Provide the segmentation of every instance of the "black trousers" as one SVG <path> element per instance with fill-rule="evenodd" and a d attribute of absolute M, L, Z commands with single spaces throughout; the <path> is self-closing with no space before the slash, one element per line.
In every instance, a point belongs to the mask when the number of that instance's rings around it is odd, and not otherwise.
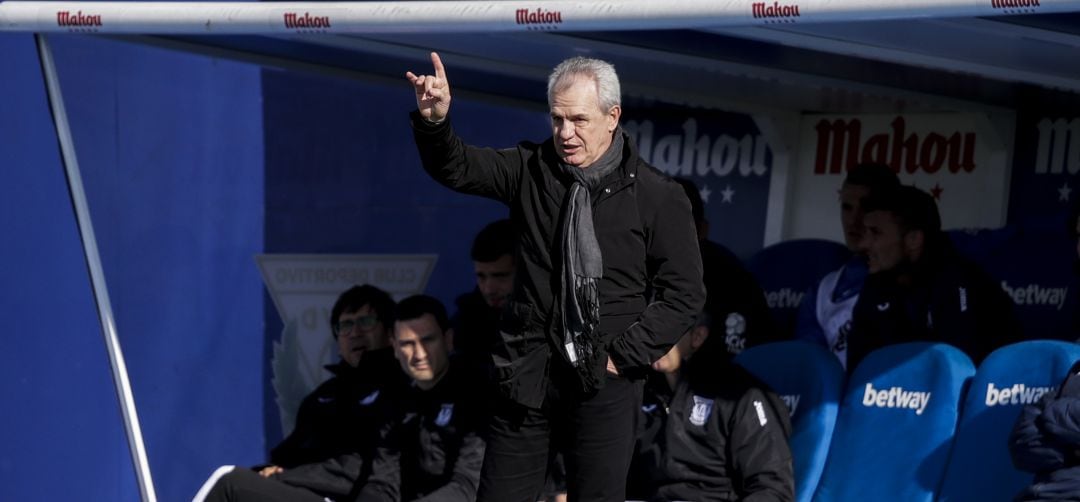
<path fill-rule="evenodd" d="M 325 502 L 324 497 L 306 489 L 292 486 L 277 480 L 273 477 L 265 478 L 252 470 L 239 467 L 220 478 L 205 498 L 205 502 L 257 502 L 261 501 L 274 502 Z"/>
<path fill-rule="evenodd" d="M 564 455 L 569 502 L 624 502 L 626 478 L 633 451 L 637 419 L 642 400 L 643 383 L 609 375 L 603 388 L 594 394 L 582 396 L 559 388 L 559 378 L 553 375 L 543 409 L 534 409 L 503 399 L 495 408 L 489 431 L 478 496 L 478 502 L 535 502 L 543 490 L 550 457 L 560 450 Z"/>

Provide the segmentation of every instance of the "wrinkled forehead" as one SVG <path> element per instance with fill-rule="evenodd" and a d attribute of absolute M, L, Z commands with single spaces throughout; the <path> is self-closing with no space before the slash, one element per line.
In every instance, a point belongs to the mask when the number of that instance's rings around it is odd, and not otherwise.
<path fill-rule="evenodd" d="M 598 84 L 595 78 L 589 75 L 581 73 L 564 75 L 553 87 L 549 107 L 562 106 L 569 104 L 580 106 L 586 104 L 593 105 L 600 109 Z"/>

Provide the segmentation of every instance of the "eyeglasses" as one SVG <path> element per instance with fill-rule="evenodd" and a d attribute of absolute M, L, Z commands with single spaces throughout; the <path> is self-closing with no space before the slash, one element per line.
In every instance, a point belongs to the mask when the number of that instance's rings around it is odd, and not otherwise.
<path fill-rule="evenodd" d="M 355 319 L 342 321 L 333 325 L 334 332 L 337 336 L 350 331 L 357 327 L 363 330 L 367 330 L 373 328 L 379 321 L 377 317 L 373 315 L 362 316 Z"/>

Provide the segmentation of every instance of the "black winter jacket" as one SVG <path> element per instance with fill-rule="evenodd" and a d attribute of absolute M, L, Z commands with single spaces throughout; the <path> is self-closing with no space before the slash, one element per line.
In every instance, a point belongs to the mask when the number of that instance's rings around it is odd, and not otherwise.
<path fill-rule="evenodd" d="M 965 352 L 976 365 L 996 348 L 1019 341 L 1020 331 L 1013 315 L 1013 303 L 994 279 L 972 262 L 958 255 L 951 243 L 942 237 L 927 252 L 926 258 L 907 270 L 913 277 L 911 284 L 899 284 L 896 271 L 887 271 L 871 274 L 867 279 L 854 310 L 849 343 L 847 368 L 850 373 L 866 355 L 877 348 L 904 342 L 923 341 L 947 343 Z"/>
<path fill-rule="evenodd" d="M 673 392 L 661 375 L 651 378 L 646 390 L 628 485 L 628 497 L 657 501 L 789 501 L 794 499 L 794 478 L 791 452 L 788 443 L 791 427 L 787 408 L 772 391 L 742 368 L 727 360 L 713 362 L 707 372 L 683 371 Z"/>
<path fill-rule="evenodd" d="M 478 289 L 469 293 L 461 295 L 456 299 L 457 310 L 451 321 L 451 325 L 454 331 L 454 351 L 458 358 L 464 359 L 482 373 L 493 377 L 492 359 L 491 354 L 494 348 L 499 342 L 499 334 L 498 323 L 500 308 L 490 307 Z"/>
<path fill-rule="evenodd" d="M 727 354 L 734 356 L 751 347 L 790 338 L 789 334 L 781 333 L 775 326 L 763 291 L 754 276 L 732 252 L 722 245 L 709 241 L 702 241 L 700 245 L 707 296 L 705 309 L 712 317 L 712 324 L 715 328 L 714 335 L 723 336 Z"/>
<path fill-rule="evenodd" d="M 400 387 L 388 396 L 394 407 L 386 424 L 382 426 L 371 472 L 359 496 L 360 502 L 472 502 L 476 496 L 485 447 L 482 435 L 487 423 L 484 395 L 476 390 L 480 384 L 462 366 L 461 361 L 455 358 L 446 374 L 434 388 L 425 391 L 411 384 Z"/>
<path fill-rule="evenodd" d="M 1010 453 L 1014 464 L 1018 469 L 1036 474 L 1034 483 L 1015 497 L 1019 501 L 1043 501 L 1080 500 L 1080 363 L 1076 363 L 1070 370 L 1068 375 L 1057 392 L 1047 393 L 1039 402 L 1025 406 L 1015 425 L 1009 440 Z"/>
<path fill-rule="evenodd" d="M 304 399 L 298 412 L 295 428 L 290 435 L 271 451 L 271 463 L 286 469 L 274 478 L 291 485 L 306 488 L 325 496 L 339 498 L 347 496 L 353 489 L 357 479 L 362 477 L 374 450 L 382 417 L 387 387 L 401 385 L 405 377 L 391 349 L 382 349 L 365 354 L 357 368 L 350 367 L 343 362 L 326 368 L 335 374 Z"/>
<path fill-rule="evenodd" d="M 680 185 L 644 162 L 638 155 L 631 139 L 624 134 L 623 163 L 592 192 L 594 224 L 603 259 L 603 276 L 599 284 L 600 316 L 599 326 L 600 348 L 586 367 L 593 375 L 603 375 L 608 355 L 622 374 L 642 374 L 691 326 L 704 301 L 701 261 L 689 203 Z M 454 132 L 449 119 L 437 125 L 427 123 L 414 111 L 411 116 L 414 134 L 424 169 L 438 182 L 457 191 L 487 197 L 507 204 L 517 231 L 517 270 L 514 292 L 499 321 L 501 340 L 493 354 L 496 378 L 502 395 L 532 408 L 540 408 L 546 395 L 551 351 L 565 359 L 559 294 L 562 240 L 561 224 L 570 177 L 559 169 L 559 159 L 550 138 L 542 144 L 523 142 L 514 147 L 500 150 L 467 146 Z"/>

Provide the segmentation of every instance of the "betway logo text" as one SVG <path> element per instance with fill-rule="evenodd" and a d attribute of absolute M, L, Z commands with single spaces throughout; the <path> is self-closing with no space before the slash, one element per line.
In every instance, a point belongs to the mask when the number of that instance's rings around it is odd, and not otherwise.
<path fill-rule="evenodd" d="M 906 408 L 914 410 L 916 415 L 921 415 L 927 406 L 932 392 L 907 391 L 900 387 L 892 387 L 887 390 L 880 390 L 874 389 L 872 383 L 867 383 L 865 390 L 863 401 L 863 405 L 868 407 L 891 408 Z"/>
<path fill-rule="evenodd" d="M 1071 120 L 1059 119 L 1053 121 L 1044 118 L 1037 124 L 1038 134 L 1038 142 L 1035 169 L 1036 174 L 1060 174 L 1066 171 L 1070 174 L 1077 174 L 1080 170 L 1080 118 L 1075 118 Z"/>
<path fill-rule="evenodd" d="M 540 8 L 534 10 L 526 9 L 516 9 L 516 24 L 558 24 L 562 23 L 561 15 L 561 11 L 545 11 Z"/>
<path fill-rule="evenodd" d="M 776 291 L 765 291 L 766 301 L 770 308 L 796 308 L 801 301 L 805 293 L 800 291 L 796 291 L 789 288 L 783 288 Z"/>
<path fill-rule="evenodd" d="M 313 16 L 308 12 L 304 12 L 303 15 L 293 12 L 289 12 L 283 14 L 285 28 L 296 29 L 327 28 L 331 28 L 331 22 L 329 16 Z"/>
<path fill-rule="evenodd" d="M 1031 404 L 1037 401 L 1045 394 L 1054 390 L 1054 387 L 1028 387 L 1024 384 L 1015 384 L 1010 387 L 995 388 L 994 383 L 988 383 L 985 402 L 986 406 Z"/>
<path fill-rule="evenodd" d="M 69 11 L 57 11 L 57 22 L 58 26 L 67 27 L 91 27 L 89 26 L 100 27 L 103 25 L 101 15 L 93 15 L 83 14 L 83 11 L 79 10 L 73 14 Z"/>
<path fill-rule="evenodd" d="M 887 164 L 896 172 L 914 173 L 921 170 L 933 174 L 946 166 L 951 173 L 970 172 L 976 169 L 974 158 L 976 134 L 967 130 L 941 134 L 934 132 L 921 136 L 917 133 L 906 134 L 906 120 L 899 115 L 890 124 L 891 132 L 871 135 L 863 141 L 861 120 L 821 120 L 815 126 L 817 145 L 814 169 L 815 174 L 842 174 L 860 162 L 875 162 Z"/>
<path fill-rule="evenodd" d="M 740 176 L 747 177 L 752 175 L 761 176 L 767 174 L 766 155 L 771 155 L 768 144 L 761 135 L 747 134 L 738 139 L 723 133 L 714 139 L 707 134 L 699 135 L 697 121 L 690 117 L 682 124 L 682 133 L 666 135 L 655 141 L 654 134 L 654 123 L 649 120 L 627 122 L 622 126 L 639 147 L 640 156 L 654 166 L 672 176 L 705 176 L 709 174 L 724 177 L 737 172 Z"/>
<path fill-rule="evenodd" d="M 794 415 L 798 407 L 798 405 L 802 395 L 783 395 L 779 396 L 783 401 L 786 405 L 789 410 L 789 416 L 794 416 Z"/>
<path fill-rule="evenodd" d="M 779 1 L 774 1 L 771 5 L 764 2 L 752 3 L 752 14 L 754 18 L 782 18 L 799 17 L 799 5 L 781 5 Z"/>
<path fill-rule="evenodd" d="M 1056 288 L 1048 287 L 1043 287 L 1034 283 L 1026 286 L 1011 287 L 1006 281 L 1002 281 L 1001 286 L 1003 289 L 1017 305 L 1030 305 L 1049 306 L 1054 307 L 1058 310 L 1062 310 L 1068 293 L 1068 287 L 1060 287 Z"/>

